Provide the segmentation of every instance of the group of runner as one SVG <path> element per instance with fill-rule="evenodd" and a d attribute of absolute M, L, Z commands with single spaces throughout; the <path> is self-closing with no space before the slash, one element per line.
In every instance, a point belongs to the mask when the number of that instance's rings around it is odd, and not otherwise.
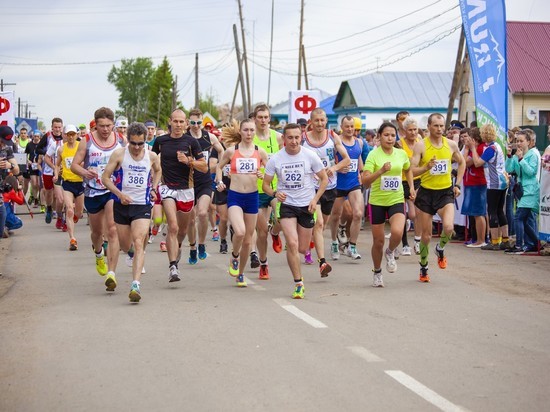
<path fill-rule="evenodd" d="M 269 106 L 259 105 L 248 119 L 224 126 L 220 139 L 204 128 L 202 111 L 192 110 L 188 116 L 179 108 L 171 114 L 168 133 L 156 137 L 154 122 L 138 123 L 116 122 L 112 109 L 102 107 L 94 113 L 95 128 L 76 141 L 77 131 L 74 126 L 65 126 L 63 141 L 61 119 L 54 119 L 52 126 L 39 145 L 45 146 L 45 162 L 51 169 L 51 186 L 48 173 L 44 173 L 44 187 L 60 191 L 55 201 L 47 199 L 46 222 L 51 221 L 52 206 L 56 203 L 58 220 L 64 214 L 70 240 L 69 249 L 77 250 L 73 226 L 86 208 L 97 271 L 103 278 L 108 292 L 117 288 L 116 271 L 120 249 L 128 254 L 127 261 L 132 265 L 133 279 L 129 296 L 131 303 L 141 300 L 140 280 L 144 267 L 144 252 L 150 234 L 156 235 L 165 221 L 168 282 L 181 281 L 179 266 L 184 238 L 189 237 L 190 252 L 188 262 L 194 264 L 208 257 L 205 244 L 213 204 L 219 217 L 220 254 L 228 253 L 227 233 L 231 231 L 231 248 L 227 270 L 239 287 L 247 287 L 244 273 L 249 256 L 253 268 L 259 268 L 259 278 L 265 280 L 270 278 L 267 255 L 269 234 L 276 254 L 283 250 L 282 230 L 288 263 L 294 282 L 293 298 L 303 298 L 305 290 L 301 268 L 301 254 L 305 264 L 312 264 L 312 249 L 316 253 L 321 277 L 327 277 L 333 269 L 325 257 L 324 228 L 329 225 L 331 234 L 330 257 L 338 261 L 341 252 L 355 260 L 361 259 L 357 242 L 365 207 L 364 191 L 368 189 L 369 214 L 372 226 L 373 287 L 384 287 L 381 264 L 385 256 L 387 272 L 393 273 L 397 269 L 395 251 L 401 240 L 406 238 L 406 201 L 410 218 L 415 208 L 415 250 L 420 256 L 420 281 L 429 283 L 428 256 L 433 214 L 438 213 L 442 220 L 443 232 L 435 250 L 440 268 L 446 268 L 445 246 L 453 232 L 454 198 L 458 196 L 465 165 L 457 145 L 443 136 L 445 121 L 441 114 L 432 114 L 428 120 L 429 137 L 420 139 L 414 131 L 417 123 L 383 123 L 377 131 L 377 147 L 371 148 L 356 133 L 356 119 L 345 115 L 341 121 L 341 136 L 327 129 L 327 115 L 320 107 L 312 111 L 308 128 L 292 123 L 285 125 L 282 134 L 270 129 Z M 384 227 L 388 220 L 391 228 L 388 248 L 384 249 Z M 451 166 L 454 161 L 458 166 L 456 181 L 451 181 Z M 399 140 L 401 126 L 405 131 Z"/>

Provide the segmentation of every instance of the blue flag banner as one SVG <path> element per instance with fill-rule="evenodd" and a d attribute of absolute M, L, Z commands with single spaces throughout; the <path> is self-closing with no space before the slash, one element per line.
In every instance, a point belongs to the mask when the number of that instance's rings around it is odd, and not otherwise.
<path fill-rule="evenodd" d="M 490 123 L 495 126 L 501 143 L 506 142 L 507 134 L 507 118 L 508 102 L 507 79 L 506 38 L 506 17 L 504 0 L 459 0 L 468 51 L 470 60 L 475 92 L 476 110 L 476 118 L 479 126 Z"/>
<path fill-rule="evenodd" d="M 35 119 L 30 118 L 16 117 L 15 120 L 15 129 L 16 133 L 19 133 L 22 127 L 26 128 L 30 136 L 32 132 L 38 129 L 38 121 L 35 117 Z"/>

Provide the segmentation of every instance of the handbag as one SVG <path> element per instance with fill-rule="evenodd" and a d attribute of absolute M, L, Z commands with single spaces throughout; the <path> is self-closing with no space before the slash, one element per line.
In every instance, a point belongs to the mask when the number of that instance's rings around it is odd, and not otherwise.
<path fill-rule="evenodd" d="M 521 167 L 520 169 L 520 173 L 515 185 L 513 189 L 513 194 L 515 199 L 518 201 L 522 198 L 524 194 L 524 190 L 521 181 Z"/>

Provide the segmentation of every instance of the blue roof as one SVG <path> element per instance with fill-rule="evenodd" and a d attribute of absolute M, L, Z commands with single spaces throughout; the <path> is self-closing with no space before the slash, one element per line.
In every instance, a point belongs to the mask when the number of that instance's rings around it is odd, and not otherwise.
<path fill-rule="evenodd" d="M 377 72 L 345 81 L 341 85 L 336 98 L 335 109 L 339 108 L 343 93 L 349 87 L 358 108 L 401 108 L 405 109 L 426 108 L 439 108 L 448 106 L 453 77 L 453 72 Z"/>
<path fill-rule="evenodd" d="M 333 108 L 336 98 L 336 94 L 325 99 L 320 102 L 320 108 L 321 108 L 325 111 L 327 115 L 334 114 Z"/>

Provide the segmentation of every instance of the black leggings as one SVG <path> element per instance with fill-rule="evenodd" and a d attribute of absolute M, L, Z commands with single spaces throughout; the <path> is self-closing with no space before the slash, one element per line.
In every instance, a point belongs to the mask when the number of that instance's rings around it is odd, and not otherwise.
<path fill-rule="evenodd" d="M 506 201 L 506 190 L 492 189 L 487 189 L 487 207 L 489 219 L 489 228 L 496 228 L 508 225 L 504 206 Z"/>

